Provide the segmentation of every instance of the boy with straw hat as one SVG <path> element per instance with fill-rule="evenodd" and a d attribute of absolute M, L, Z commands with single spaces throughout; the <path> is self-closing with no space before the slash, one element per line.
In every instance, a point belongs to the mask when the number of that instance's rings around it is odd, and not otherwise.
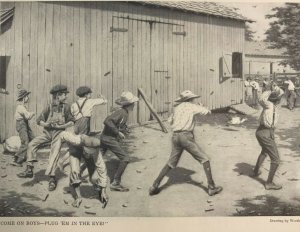
<path fill-rule="evenodd" d="M 128 133 L 126 123 L 127 123 L 129 112 L 132 112 L 134 108 L 135 102 L 139 101 L 138 97 L 134 96 L 131 92 L 123 92 L 119 98 L 114 102 L 122 107 L 110 115 L 105 119 L 104 123 L 104 127 L 103 131 L 101 135 L 101 143 L 100 147 L 103 155 L 108 149 L 112 152 L 117 156 L 120 161 L 119 165 L 114 176 L 114 178 L 110 188 L 113 191 L 127 192 L 129 189 L 121 185 L 121 178 L 129 162 L 129 156 L 125 150 L 122 147 L 119 141 L 120 139 L 124 139 L 125 137 L 124 133 Z"/>
<path fill-rule="evenodd" d="M 169 159 L 167 163 L 163 168 L 149 190 L 149 196 L 154 195 L 159 193 L 159 186 L 162 180 L 170 170 L 176 167 L 184 150 L 190 153 L 199 163 L 203 165 L 205 173 L 207 178 L 208 186 L 208 194 L 211 196 L 216 194 L 222 191 L 222 187 L 216 186 L 212 177 L 210 162 L 205 152 L 199 146 L 195 141 L 194 136 L 195 119 L 194 116 L 198 114 L 205 115 L 211 113 L 209 110 L 204 107 L 199 105 L 196 101 L 200 96 L 193 93 L 189 90 L 186 90 L 181 93 L 179 98 L 175 101 L 177 104 L 174 109 L 174 113 L 170 119 L 171 126 L 173 130 L 172 143 L 172 151 Z"/>

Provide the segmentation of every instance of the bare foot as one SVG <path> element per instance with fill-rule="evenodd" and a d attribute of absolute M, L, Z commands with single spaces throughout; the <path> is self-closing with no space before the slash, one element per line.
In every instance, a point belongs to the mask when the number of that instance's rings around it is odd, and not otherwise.
<path fill-rule="evenodd" d="M 99 191 L 99 199 L 102 204 L 103 204 L 102 208 L 105 208 L 109 200 L 109 198 L 107 194 L 106 195 L 106 191 L 107 190 L 103 189 Z"/>
<path fill-rule="evenodd" d="M 77 198 L 72 204 L 73 207 L 79 208 L 80 204 L 82 203 L 82 199 L 81 198 Z"/>

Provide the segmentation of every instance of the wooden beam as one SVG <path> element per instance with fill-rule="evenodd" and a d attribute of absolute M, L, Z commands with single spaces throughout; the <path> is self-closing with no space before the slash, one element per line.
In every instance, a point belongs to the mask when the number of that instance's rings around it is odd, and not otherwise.
<path fill-rule="evenodd" d="M 138 88 L 138 92 L 141 97 L 142 97 L 145 102 L 151 113 L 155 118 L 158 122 L 161 127 L 163 132 L 166 133 L 168 133 L 168 131 L 164 125 L 162 121 L 158 115 L 150 102 L 147 98 L 144 92 L 141 88 Z"/>

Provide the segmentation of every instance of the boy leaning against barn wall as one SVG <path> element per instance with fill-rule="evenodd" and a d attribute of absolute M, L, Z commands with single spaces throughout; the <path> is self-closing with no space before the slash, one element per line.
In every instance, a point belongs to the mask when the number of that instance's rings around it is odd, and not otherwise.
<path fill-rule="evenodd" d="M 175 106 L 173 115 L 170 117 L 169 121 L 173 130 L 172 143 L 172 151 L 168 161 L 161 171 L 158 176 L 149 190 L 149 195 L 154 195 L 159 193 L 159 186 L 164 177 L 172 169 L 176 167 L 179 161 L 184 150 L 188 152 L 201 164 L 202 164 L 207 178 L 208 186 L 208 194 L 213 195 L 217 194 L 222 191 L 222 187 L 216 186 L 212 176 L 210 162 L 207 155 L 203 149 L 196 143 L 194 136 L 195 118 L 194 116 L 198 114 L 205 115 L 211 113 L 208 109 L 198 104 L 199 103 L 195 100 L 201 96 L 195 94 L 188 90 L 181 92 L 180 97 L 175 102 L 179 103 Z"/>
<path fill-rule="evenodd" d="M 49 191 L 52 191 L 56 189 L 57 181 L 55 177 L 55 173 L 59 156 L 59 152 L 56 151 L 60 148 L 57 143 L 59 134 L 67 128 L 74 125 L 74 119 L 71 113 L 70 105 L 66 103 L 67 95 L 69 92 L 66 86 L 62 85 L 56 85 L 51 89 L 50 93 L 52 96 L 52 102 L 45 108 L 37 119 L 37 124 L 44 127 L 43 134 L 36 137 L 29 143 L 27 151 L 27 166 L 25 171 L 16 175 L 20 178 L 33 178 L 33 172 L 34 162 L 37 162 L 37 150 L 42 146 L 51 142 L 51 146 L 48 166 L 46 170 L 45 174 L 49 176 Z"/>
<path fill-rule="evenodd" d="M 14 158 L 13 162 L 10 164 L 13 166 L 22 166 L 22 163 L 26 160 L 26 156 L 27 148 L 29 143 L 34 137 L 34 136 L 29 124 L 29 120 L 30 120 L 34 117 L 35 113 L 33 112 L 29 112 L 27 109 L 27 105 L 29 101 L 29 96 L 31 92 L 28 91 L 24 89 L 21 89 L 18 93 L 17 100 L 18 102 L 15 113 L 16 127 L 16 129 L 20 138 L 21 142 L 21 146 L 15 155 Z"/>

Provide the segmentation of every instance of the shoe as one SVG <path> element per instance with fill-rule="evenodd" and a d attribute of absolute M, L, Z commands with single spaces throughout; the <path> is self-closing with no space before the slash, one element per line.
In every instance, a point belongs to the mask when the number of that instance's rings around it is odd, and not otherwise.
<path fill-rule="evenodd" d="M 208 188 L 208 195 L 211 196 L 215 195 L 221 192 L 223 189 L 221 186 L 212 186 L 214 187 L 210 186 Z"/>
<path fill-rule="evenodd" d="M 268 190 L 278 190 L 282 189 L 282 186 L 274 183 L 272 182 L 270 183 L 265 183 L 265 189 Z"/>
<path fill-rule="evenodd" d="M 159 191 L 158 185 L 152 185 L 149 190 L 149 195 L 151 196 L 156 195 L 160 192 Z"/>
<path fill-rule="evenodd" d="M 20 178 L 33 178 L 33 172 L 32 167 L 28 166 L 27 167 L 25 171 L 18 174 L 16 175 Z"/>
<path fill-rule="evenodd" d="M 50 177 L 48 189 L 50 191 L 54 191 L 55 190 L 57 186 L 57 182 L 55 178 L 54 177 Z"/>
<path fill-rule="evenodd" d="M 112 191 L 127 192 L 129 191 L 129 188 L 125 187 L 120 184 L 113 184 L 110 186 L 110 190 Z"/>

